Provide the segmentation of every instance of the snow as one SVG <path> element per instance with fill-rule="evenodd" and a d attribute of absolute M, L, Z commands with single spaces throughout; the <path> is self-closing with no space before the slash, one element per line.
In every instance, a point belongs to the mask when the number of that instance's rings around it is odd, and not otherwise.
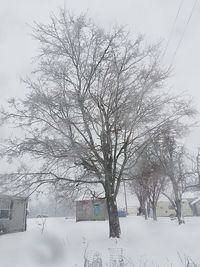
<path fill-rule="evenodd" d="M 123 255 L 127 266 L 142 266 L 146 263 L 144 266 L 173 266 L 177 267 L 182 266 L 179 254 L 183 261 L 187 257 L 191 258 L 194 262 L 200 263 L 200 256 L 199 252 L 200 246 L 200 217 L 190 217 L 186 218 L 186 224 L 179 226 L 176 221 L 172 221 L 168 218 L 159 218 L 158 223 L 151 220 L 145 221 L 143 217 L 131 216 L 124 218 L 120 218 L 122 233 L 121 240 L 108 238 L 108 221 L 84 222 L 80 222 L 76 223 L 74 219 L 57 218 L 37 219 L 28 219 L 28 232 L 9 234 L 0 236 L 0 258 L 2 267 L 38 267 L 42 266 L 49 267 L 80 267 L 84 265 L 84 253 L 89 256 L 99 253 L 102 257 L 104 266 L 108 266 L 109 260 L 109 254 L 111 250 L 123 249 Z"/>

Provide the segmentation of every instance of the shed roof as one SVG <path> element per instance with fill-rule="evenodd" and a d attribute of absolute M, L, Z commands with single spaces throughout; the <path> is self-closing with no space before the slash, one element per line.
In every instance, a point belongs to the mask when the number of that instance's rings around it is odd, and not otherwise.
<path fill-rule="evenodd" d="M 92 197 L 88 198 L 79 198 L 75 200 L 75 202 L 79 202 L 92 201 L 105 200 L 105 198 L 99 198 L 101 197 L 97 198 L 93 198 Z"/>
<path fill-rule="evenodd" d="M 0 198 L 8 199 L 17 200 L 25 200 L 23 201 L 27 200 L 27 197 L 25 197 L 13 195 L 0 194 Z"/>

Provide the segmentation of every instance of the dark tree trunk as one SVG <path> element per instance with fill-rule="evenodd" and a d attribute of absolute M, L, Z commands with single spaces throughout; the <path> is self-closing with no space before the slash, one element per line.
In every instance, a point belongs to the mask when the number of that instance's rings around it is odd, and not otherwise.
<path fill-rule="evenodd" d="M 178 184 L 176 180 L 172 174 L 171 178 L 174 194 L 175 200 L 174 198 L 175 209 L 176 215 L 178 222 L 179 225 L 185 222 L 184 221 L 182 214 L 182 208 L 181 204 L 182 200 L 180 196 Z"/>
<path fill-rule="evenodd" d="M 138 216 L 143 215 L 144 215 L 144 216 L 147 221 L 148 217 L 148 212 L 146 206 L 146 204 L 143 198 L 144 197 L 140 197 L 138 198 L 140 206 L 138 210 Z"/>
<path fill-rule="evenodd" d="M 109 226 L 109 237 L 112 238 L 120 238 L 121 231 L 120 226 L 118 214 L 117 204 L 115 198 L 113 197 L 107 197 L 107 208 L 108 212 Z"/>
<path fill-rule="evenodd" d="M 148 220 L 148 215 L 146 207 L 144 205 L 144 212 L 145 220 Z"/>
<path fill-rule="evenodd" d="M 144 216 L 146 221 L 148 218 L 148 214 L 146 206 L 146 202 L 144 200 L 142 203 L 142 213 Z"/>
<path fill-rule="evenodd" d="M 153 219 L 155 221 L 157 221 L 157 218 L 156 207 L 155 203 L 152 203 L 152 207 Z"/>
<path fill-rule="evenodd" d="M 147 214 L 149 218 L 150 216 L 150 209 L 151 209 L 150 205 L 150 201 L 148 201 L 147 204 Z"/>
<path fill-rule="evenodd" d="M 181 201 L 180 199 L 176 199 L 175 201 L 176 209 L 176 215 L 179 225 L 185 222 L 184 221 L 184 220 L 182 216 L 182 212 Z"/>
<path fill-rule="evenodd" d="M 138 215 L 137 213 L 138 216 L 143 215 L 142 201 L 142 198 L 140 197 L 138 197 L 139 205 L 140 205 L 138 209 Z"/>

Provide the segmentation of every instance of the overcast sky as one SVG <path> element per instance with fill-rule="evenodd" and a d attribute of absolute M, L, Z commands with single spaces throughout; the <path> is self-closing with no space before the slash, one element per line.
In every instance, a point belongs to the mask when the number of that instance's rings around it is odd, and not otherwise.
<path fill-rule="evenodd" d="M 37 54 L 37 43 L 30 37 L 31 31 L 30 26 L 34 21 L 41 22 L 48 22 L 49 14 L 53 12 L 58 14 L 58 7 L 64 7 L 77 15 L 83 12 L 87 12 L 89 16 L 95 19 L 95 22 L 105 27 L 109 27 L 114 23 L 126 25 L 131 32 L 141 33 L 145 34 L 148 41 L 163 41 L 163 46 L 167 43 L 173 23 L 177 13 L 181 0 L 96 0 L 70 0 L 66 1 L 62 0 L 0 0 L 0 100 L 2 106 L 8 98 L 13 96 L 18 97 L 22 97 L 25 92 L 23 86 L 20 82 L 20 78 L 31 72 L 31 58 Z M 194 99 L 195 106 L 200 110 L 200 92 L 199 88 L 200 54 L 200 5 L 198 1 L 180 47 L 176 55 L 173 67 L 173 76 L 169 82 L 169 86 L 173 88 L 177 92 L 187 91 Z M 181 37 L 193 6 L 196 0 L 185 0 L 179 14 L 178 19 L 170 39 L 170 43 L 164 59 L 165 64 L 169 65 L 171 62 L 178 43 Z M 196 147 L 200 146 L 200 129 L 195 129 L 186 140 L 188 147 L 195 151 Z"/>

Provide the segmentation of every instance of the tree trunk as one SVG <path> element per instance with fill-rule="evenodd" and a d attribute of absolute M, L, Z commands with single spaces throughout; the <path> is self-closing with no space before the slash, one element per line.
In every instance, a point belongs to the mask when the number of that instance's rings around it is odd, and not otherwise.
<path fill-rule="evenodd" d="M 108 212 L 109 226 L 109 237 L 112 238 L 120 238 L 121 231 L 120 226 L 118 214 L 117 204 L 115 198 L 113 197 L 107 197 L 107 208 Z"/>
<path fill-rule="evenodd" d="M 145 220 L 148 220 L 148 216 L 146 207 L 144 207 L 144 212 Z"/>
<path fill-rule="evenodd" d="M 138 212 L 137 216 L 138 214 L 138 216 L 143 215 L 142 204 L 142 197 L 138 197 L 139 205 Z"/>
<path fill-rule="evenodd" d="M 147 210 L 146 203 L 144 200 L 142 203 L 142 211 L 145 218 L 146 221 L 148 219 L 148 215 Z"/>
<path fill-rule="evenodd" d="M 140 206 L 138 210 L 138 216 L 143 215 L 144 215 L 144 216 L 147 221 L 148 217 L 148 213 L 146 205 L 146 203 L 143 198 L 144 197 L 140 197 L 138 198 Z"/>
<path fill-rule="evenodd" d="M 175 207 L 176 215 L 178 222 L 179 225 L 185 222 L 184 221 L 182 214 L 181 197 L 180 197 L 178 185 L 174 179 L 172 183 L 174 192 L 175 199 L 174 203 L 175 201 Z"/>
<path fill-rule="evenodd" d="M 185 222 L 184 221 L 182 214 L 181 200 L 180 199 L 176 199 L 175 201 L 176 209 L 176 215 L 179 225 Z"/>
<path fill-rule="evenodd" d="M 147 214 L 149 218 L 150 216 L 150 209 L 151 209 L 150 205 L 150 201 L 148 201 L 147 204 Z"/>
<path fill-rule="evenodd" d="M 152 206 L 153 218 L 154 221 L 157 221 L 157 218 L 156 207 L 155 203 L 152 203 Z"/>

